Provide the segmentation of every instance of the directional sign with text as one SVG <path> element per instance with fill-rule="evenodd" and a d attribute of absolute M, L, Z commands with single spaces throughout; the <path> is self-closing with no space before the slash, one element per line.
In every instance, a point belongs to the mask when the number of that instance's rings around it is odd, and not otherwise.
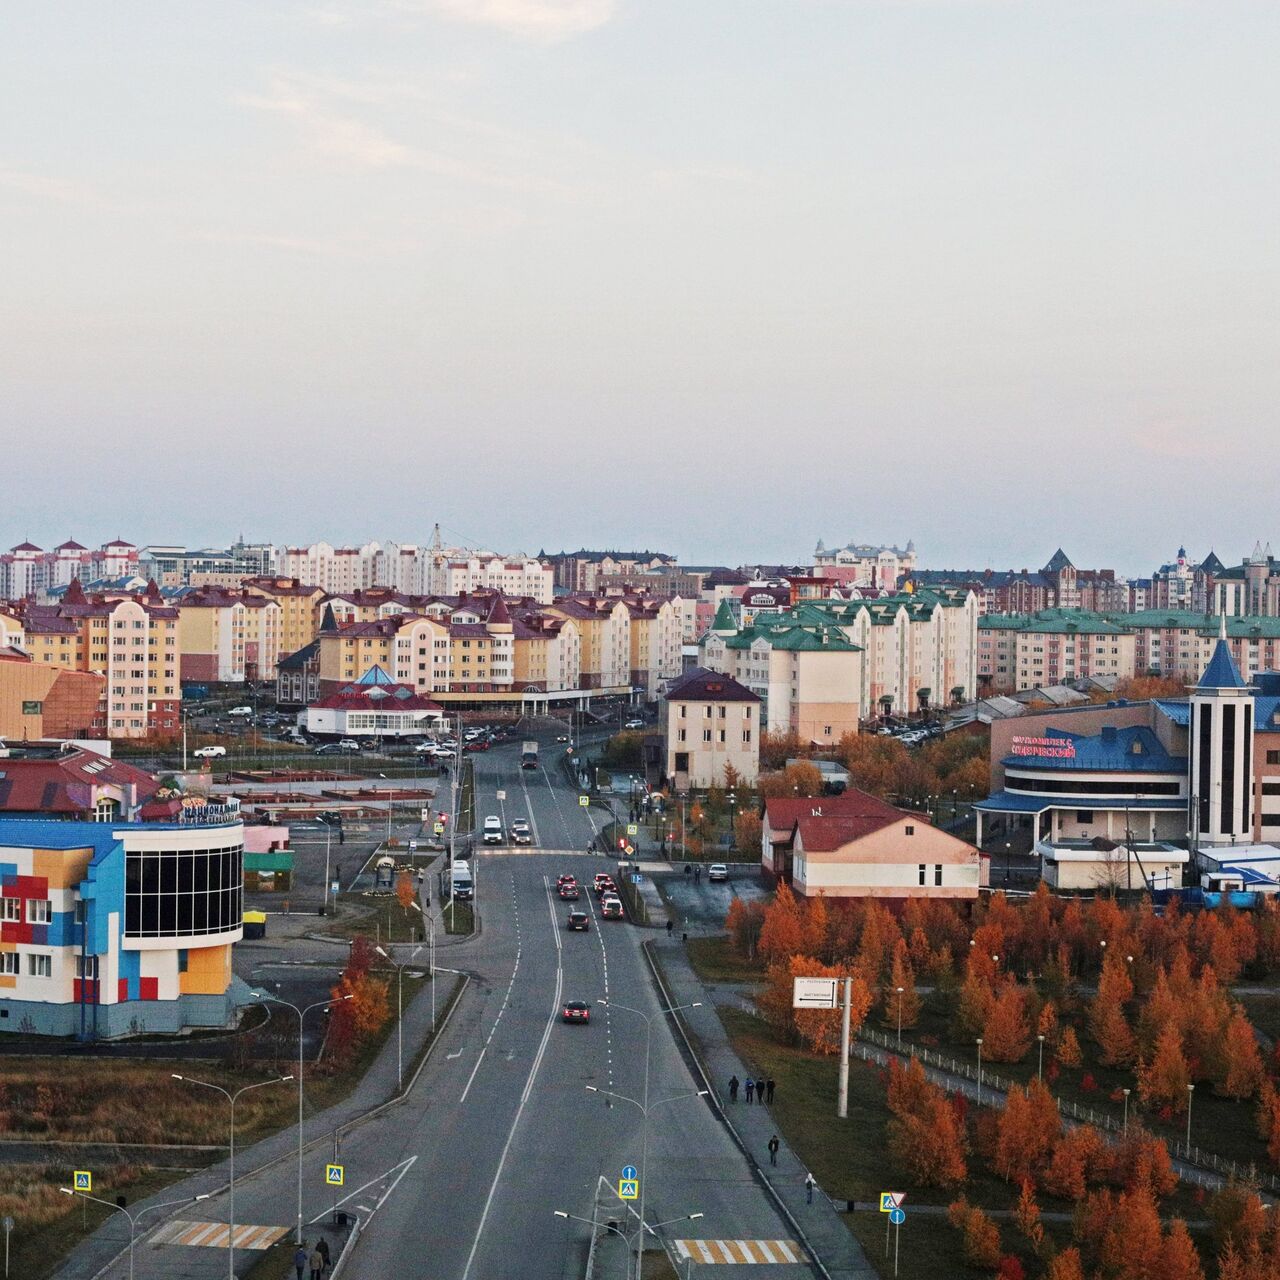
<path fill-rule="evenodd" d="M 793 980 L 793 1008 L 834 1009 L 839 1008 L 839 980 L 835 978 L 808 978 L 798 977 Z"/>
<path fill-rule="evenodd" d="M 628 1200 L 633 1200 L 638 1198 L 639 1192 L 639 1184 L 638 1179 L 628 1179 L 624 1178 L 619 1181 L 618 1188 L 619 1199 Z"/>
<path fill-rule="evenodd" d="M 78 1170 L 73 1172 L 73 1186 L 74 1190 L 88 1193 L 92 1191 L 92 1173 L 89 1171 Z"/>
<path fill-rule="evenodd" d="M 327 1185 L 336 1186 L 340 1186 L 344 1185 L 344 1166 L 337 1164 L 326 1164 L 326 1181 Z"/>

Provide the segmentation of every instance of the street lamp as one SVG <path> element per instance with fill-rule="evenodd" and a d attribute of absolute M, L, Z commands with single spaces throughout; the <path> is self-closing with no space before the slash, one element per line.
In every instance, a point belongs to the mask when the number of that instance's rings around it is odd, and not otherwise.
<path fill-rule="evenodd" d="M 229 1149 L 229 1197 L 228 1274 L 229 1280 L 235 1280 L 234 1262 L 235 1208 L 235 1107 L 237 1099 L 245 1093 L 277 1083 L 282 1083 L 294 1079 L 291 1074 L 244 1086 L 233 1093 L 219 1085 L 171 1072 L 174 1079 L 218 1092 L 228 1099 L 230 1104 Z"/>
<path fill-rule="evenodd" d="M 977 1048 L 977 1102 L 980 1107 L 982 1100 L 982 1052 L 983 1038 L 978 1036 L 976 1040 Z"/>
<path fill-rule="evenodd" d="M 1191 1123 L 1192 1101 L 1195 1086 L 1193 1082 L 1187 1085 L 1188 1095 L 1186 1141 L 1188 1152 L 1190 1151 L 1191 1139 Z"/>
<path fill-rule="evenodd" d="M 1043 1051 L 1046 1038 L 1044 1034 L 1037 1034 L 1038 1048 L 1038 1080 L 1042 1082 L 1043 1078 Z"/>
<path fill-rule="evenodd" d="M 421 946 L 416 947 L 406 962 L 398 962 L 380 946 L 374 949 L 398 970 L 398 989 L 397 1012 L 398 1034 L 397 1064 L 398 1076 L 398 1089 L 403 1092 L 403 968 L 422 950 Z M 422 913 L 416 901 L 413 905 Z"/>
<path fill-rule="evenodd" d="M 598 1003 L 610 1009 L 619 1009 L 635 1014 L 645 1022 L 646 1030 L 644 1100 L 642 1104 L 635 1099 L 591 1086 L 587 1086 L 588 1091 L 618 1098 L 638 1107 L 643 1116 L 642 1135 L 642 1150 L 639 1218 L 643 1228 L 647 1182 L 647 1164 L 649 1113 L 653 1107 L 695 1096 L 706 1096 L 707 1090 L 690 1091 L 649 1104 L 652 1024 L 653 1016 L 635 1008 L 612 1002 L 606 999 L 598 999 Z M 636 1280 L 642 1280 L 643 1234 L 642 1229 L 639 1235 L 637 1245 Z M 658 1015 L 663 1016 L 702 1006 L 700 1001 L 685 1005 L 661 1008 Z"/>
<path fill-rule="evenodd" d="M 902 986 L 898 986 L 896 990 L 898 998 L 897 1019 L 897 1047 L 900 1052 L 901 1044 L 902 1014 L 902 1000 L 904 989 Z"/>
<path fill-rule="evenodd" d="M 209 1198 L 209 1193 L 181 1198 L 143 1207 L 132 1214 L 123 1205 L 111 1202 L 88 1193 L 70 1188 L 59 1187 L 61 1193 L 95 1202 L 125 1215 L 130 1225 L 129 1250 L 129 1280 L 134 1280 L 134 1251 L 137 1221 L 145 1214 L 160 1209 L 197 1202 Z"/>
<path fill-rule="evenodd" d="M 1127 1120 L 1128 1102 L 1131 1091 L 1129 1087 L 1124 1087 L 1122 1090 L 1124 1104 L 1123 1123 L 1123 1132 L 1127 1132 Z"/>
<path fill-rule="evenodd" d="M 253 997 L 267 1000 L 289 1008 L 297 1014 L 299 1019 L 298 1038 L 298 1154 L 296 1243 L 301 1245 L 303 1240 L 302 1198 L 303 1194 L 303 1148 L 304 1058 L 304 1020 L 307 1013 L 318 1008 L 327 1008 L 333 1004 L 354 998 L 352 993 L 302 1007 L 272 994 L 256 991 Z"/>

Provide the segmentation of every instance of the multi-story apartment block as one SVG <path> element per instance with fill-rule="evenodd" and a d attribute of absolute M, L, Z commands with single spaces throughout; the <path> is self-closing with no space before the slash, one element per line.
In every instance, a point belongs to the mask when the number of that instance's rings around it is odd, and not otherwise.
<path fill-rule="evenodd" d="M 1214 612 L 1237 616 L 1280 617 L 1280 562 L 1273 557 L 1269 543 L 1264 549 L 1259 543 L 1248 558 L 1239 566 L 1227 569 L 1218 564 L 1218 570 L 1208 585 L 1208 591 L 1211 607 Z"/>
<path fill-rule="evenodd" d="M 827 549 L 820 539 L 813 554 L 813 566 L 815 574 L 837 577 L 841 582 L 895 592 L 904 580 L 916 570 L 917 554 L 914 542 L 910 539 L 904 547 L 849 543 L 842 547 Z"/>
<path fill-rule="evenodd" d="M 37 605 L 27 601 L 8 606 L 5 633 L 11 636 L 14 619 L 20 624 L 19 638 L 13 641 L 38 662 L 71 670 L 98 672 L 106 677 L 106 733 L 112 737 L 142 737 L 152 732 L 169 733 L 179 729 L 179 616 L 176 608 L 164 602 L 158 591 L 116 599 L 86 595 L 74 580 L 59 605 Z"/>
<path fill-rule="evenodd" d="M 581 648 L 581 688 L 590 690 L 627 689 L 631 683 L 631 612 L 620 598 L 580 595 L 559 597 L 546 610 L 550 615 L 574 622 L 579 631 Z"/>
<path fill-rule="evenodd" d="M 488 590 L 508 596 L 527 597 L 541 604 L 549 604 L 553 598 L 554 578 L 552 569 L 538 560 L 525 558 L 506 558 L 495 556 L 473 554 L 464 558 L 449 558 L 433 568 L 433 575 L 428 589 L 431 594 L 453 596 Z"/>
<path fill-rule="evenodd" d="M 1215 607 L 1215 583 L 1227 571 L 1216 555 L 1212 552 L 1198 564 L 1188 558 L 1185 547 L 1179 547 L 1175 560 L 1163 565 L 1153 573 L 1145 602 L 1134 606 L 1134 611 L 1140 608 L 1183 610 L 1202 613 L 1225 611 Z M 1239 608 L 1225 612 L 1254 613 L 1263 612 L 1258 608 Z M 1085 607 L 1104 608 L 1108 606 L 1089 605 Z"/>
<path fill-rule="evenodd" d="M 527 611 L 513 614 L 513 679 L 516 690 L 523 692 L 556 692 L 574 690 L 580 688 L 581 666 L 580 637 L 576 624 L 568 620 L 539 613 Z"/>
<path fill-rule="evenodd" d="M 758 778 L 760 723 L 758 695 L 727 675 L 696 667 L 674 683 L 665 694 L 660 722 L 665 726 L 665 777 L 676 792 L 724 784 L 731 777 L 751 786 Z"/>
<path fill-rule="evenodd" d="M 0 556 L 0 596 L 13 600 L 38 597 L 50 584 L 50 567 L 46 553 L 39 547 L 27 540 L 12 547 L 8 553 Z"/>
<path fill-rule="evenodd" d="M 981 614 L 1024 614 L 1054 608 L 1083 608 L 1107 611 L 1121 611 L 1134 607 L 1129 583 L 1110 569 L 1078 569 L 1060 548 L 1040 571 L 946 570 L 916 570 L 910 576 L 910 585 L 917 588 L 971 591 L 978 597 Z"/>
<path fill-rule="evenodd" d="M 348 592 L 375 585 L 377 560 L 381 550 L 379 544 L 371 542 L 360 547 L 336 547 L 322 541 L 303 547 L 285 547 L 279 554 L 279 571 L 281 575 L 319 586 L 329 593 Z"/>
<path fill-rule="evenodd" d="M 583 549 L 576 552 L 562 552 L 550 554 L 540 550 L 537 559 L 552 568 L 554 586 L 568 593 L 592 595 L 601 591 L 600 578 L 647 573 L 660 570 L 674 570 L 677 562 L 675 556 L 651 551 L 591 551 Z"/>
<path fill-rule="evenodd" d="M 1092 677 L 1130 678 L 1135 674 L 1138 643 L 1133 631 L 1093 613 L 1079 610 L 1049 610 L 1033 615 L 988 615 L 979 620 L 978 679 L 981 693 L 1011 692 Z"/>
<path fill-rule="evenodd" d="M 279 652 L 282 656 L 292 654 L 312 643 L 318 631 L 326 593 L 318 586 L 302 583 L 295 579 L 272 576 L 266 577 L 259 576 L 244 579 L 243 592 L 273 601 L 279 606 Z"/>
<path fill-rule="evenodd" d="M 180 677 L 185 682 L 241 683 L 247 680 L 274 680 L 281 651 L 281 607 L 276 600 L 247 591 L 230 591 L 220 588 L 189 588 L 172 590 L 168 596 L 180 613 Z"/>
<path fill-rule="evenodd" d="M 630 683 L 634 688 L 643 690 L 647 700 L 656 700 L 667 683 L 681 674 L 682 616 L 670 600 L 630 596 L 623 598 L 630 616 Z"/>

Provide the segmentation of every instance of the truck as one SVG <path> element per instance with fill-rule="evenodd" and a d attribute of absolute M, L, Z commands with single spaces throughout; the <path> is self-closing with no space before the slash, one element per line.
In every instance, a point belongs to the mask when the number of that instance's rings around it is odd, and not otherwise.
<path fill-rule="evenodd" d="M 538 742 L 530 740 L 522 743 L 521 758 L 521 768 L 526 769 L 533 769 L 538 767 Z"/>

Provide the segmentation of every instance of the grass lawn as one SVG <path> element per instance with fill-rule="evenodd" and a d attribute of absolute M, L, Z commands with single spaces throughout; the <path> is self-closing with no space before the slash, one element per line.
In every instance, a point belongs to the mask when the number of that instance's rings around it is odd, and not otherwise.
<path fill-rule="evenodd" d="M 402 908 L 393 893 L 376 897 L 357 894 L 340 894 L 336 902 L 344 910 L 331 921 L 325 932 L 332 936 L 347 938 L 365 935 L 375 942 L 391 941 L 401 943 L 420 940 L 420 936 L 425 937 L 426 926 L 419 912 Z"/>
<path fill-rule="evenodd" d="M 447 902 L 441 910 L 441 918 L 445 924 L 445 933 L 463 935 L 474 932 L 474 924 L 475 916 L 473 906 L 470 902 L 455 901 L 451 908 Z"/>
<path fill-rule="evenodd" d="M 728 935 L 692 938 L 685 944 L 689 959 L 699 977 L 705 982 L 718 983 L 754 983 L 763 982 L 765 975 L 765 967 L 759 960 L 747 960 L 737 952 Z"/>
<path fill-rule="evenodd" d="M 1243 1005 L 1253 1025 L 1273 1042 L 1280 1040 L 1280 994 L 1260 996 L 1256 995 L 1235 996 Z"/>
<path fill-rule="evenodd" d="M 297 1246 L 291 1233 L 260 1254 L 255 1263 L 245 1275 L 242 1280 L 283 1280 L 285 1276 L 292 1277 L 296 1274 L 293 1267 L 293 1255 Z M 310 1274 L 304 1270 L 304 1275 Z"/>

